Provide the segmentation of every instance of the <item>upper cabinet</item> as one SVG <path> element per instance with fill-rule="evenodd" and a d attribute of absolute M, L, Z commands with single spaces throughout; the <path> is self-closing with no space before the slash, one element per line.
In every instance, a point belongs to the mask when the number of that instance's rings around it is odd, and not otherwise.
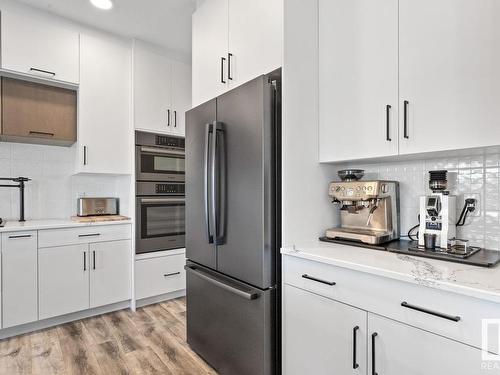
<path fill-rule="evenodd" d="M 127 42 L 120 39 L 93 36 L 82 34 L 80 38 L 80 68 L 78 141 L 77 146 L 77 173 L 91 173 L 130 174 L 132 165 L 132 153 L 131 98 L 131 45 Z"/>
<path fill-rule="evenodd" d="M 133 78 L 134 82 L 134 121 L 136 129 L 168 133 L 178 135 L 184 135 L 184 113 L 191 108 L 191 68 L 188 64 L 171 60 L 161 53 L 137 41 L 134 46 Z"/>
<path fill-rule="evenodd" d="M 257 0 L 250 2 L 243 0 L 205 0 L 198 8 L 193 15 L 193 52 L 192 56 L 193 66 L 193 106 L 198 105 L 258 76 L 279 68 L 282 64 L 282 21 L 283 15 L 282 0 Z"/>
<path fill-rule="evenodd" d="M 497 88 L 500 84 L 500 75 L 497 68 L 500 64 L 500 30 L 490 15 L 500 12 L 500 3 L 495 0 L 476 1 L 472 0 L 381 0 L 373 4 L 368 0 L 320 0 L 319 33 L 319 158 L 321 162 L 335 162 L 349 160 L 490 146 L 500 144 L 500 92 Z"/>
<path fill-rule="evenodd" d="M 54 21 L 28 14 L 24 15 L 16 12 L 2 10 L 1 19 L 1 69 L 32 76 L 74 84 L 79 84 L 79 35 L 77 31 L 63 26 Z"/>
<path fill-rule="evenodd" d="M 319 81 L 320 161 L 344 160 L 394 155 L 398 154 L 398 0 L 319 0 Z"/>
<path fill-rule="evenodd" d="M 500 14 L 500 2 L 496 0 L 438 0 L 399 0 L 400 32 L 400 92 L 401 128 L 405 134 L 400 139 L 400 152 L 404 154 L 496 145 L 500 144 L 500 74 L 499 70 L 500 62 L 500 29 L 492 14 Z"/>

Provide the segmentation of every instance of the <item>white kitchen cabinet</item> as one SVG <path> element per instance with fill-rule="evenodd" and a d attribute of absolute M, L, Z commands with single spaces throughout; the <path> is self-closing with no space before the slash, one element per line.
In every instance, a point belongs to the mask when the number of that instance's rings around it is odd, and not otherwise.
<path fill-rule="evenodd" d="M 191 66 L 182 62 L 172 61 L 172 102 L 171 106 L 173 111 L 173 133 L 184 137 L 185 134 L 185 114 L 191 107 Z"/>
<path fill-rule="evenodd" d="M 131 298 L 131 243 L 128 239 L 124 241 L 116 241 L 92 243 L 89 248 L 91 259 L 90 286 L 90 307 L 93 308 L 127 300 Z"/>
<path fill-rule="evenodd" d="M 460 343 L 383 317 L 368 313 L 369 352 L 369 374 L 375 374 L 392 375 L 411 374 L 440 375 L 444 374 L 465 375 L 491 374 L 491 370 L 482 368 L 481 350 Z M 373 362 L 373 353 L 375 353 L 375 359 Z"/>
<path fill-rule="evenodd" d="M 193 81 L 192 104 L 196 106 L 260 75 L 268 73 L 282 65 L 282 32 L 283 4 L 282 0 L 258 0 L 250 2 L 243 0 L 204 0 L 193 15 L 192 36 L 193 34 L 192 54 L 193 68 L 192 77 Z"/>
<path fill-rule="evenodd" d="M 131 174 L 132 157 L 131 94 L 131 45 L 127 42 L 117 39 L 93 36 L 82 34 L 80 38 L 80 76 L 79 99 L 79 114 L 76 173 Z"/>
<path fill-rule="evenodd" d="M 370 0 L 320 0 L 319 7 L 319 156 L 320 162 L 327 162 L 397 155 L 398 147 L 398 0 L 383 0 L 374 2 Z"/>
<path fill-rule="evenodd" d="M 225 92 L 228 88 L 227 77 L 228 37 L 228 0 L 206 0 L 199 5 L 192 17 L 192 105 L 196 106 L 215 97 Z"/>
<path fill-rule="evenodd" d="M 1 63 L 2 69 L 11 71 L 74 84 L 79 83 L 79 36 L 78 32 L 56 22 L 52 19 L 48 19 L 28 14 L 23 14 L 10 10 L 2 10 L 1 19 Z"/>
<path fill-rule="evenodd" d="M 38 270 L 39 278 L 39 319 L 45 319 L 78 311 L 88 309 L 89 307 L 89 282 L 90 262 L 88 244 L 81 245 L 73 245 L 39 249 L 39 256 Z"/>
<path fill-rule="evenodd" d="M 400 132 L 404 133 L 404 124 L 406 120 L 406 132 L 400 139 L 400 154 L 406 154 L 496 145 L 500 145 L 500 108 L 498 104 L 500 100 L 500 72 L 498 68 L 500 64 L 500 29 L 497 21 L 491 14 L 500 14 L 500 2 L 493 0 L 478 1 L 474 0 L 399 0 L 400 35 L 399 44 L 400 64 Z M 404 101 L 407 101 L 406 118 L 404 114 Z"/>
<path fill-rule="evenodd" d="M 172 99 L 172 94 L 171 87 L 172 83 L 171 62 L 167 57 L 155 51 L 136 42 L 134 46 L 134 104 L 135 128 L 139 129 L 163 132 L 169 131 L 173 128 L 171 103 Z"/>
<path fill-rule="evenodd" d="M 367 312 L 358 309 L 292 286 L 284 285 L 283 309 L 283 373 L 289 375 L 313 374 L 318 375 L 341 374 L 366 374 L 367 369 L 366 360 L 366 339 L 367 335 L 366 326 Z"/>
<path fill-rule="evenodd" d="M 283 0 L 254 0 L 250 2 L 246 0 L 228 0 L 228 52 L 228 69 L 227 73 L 229 88 L 235 87 L 252 79 L 262 74 L 268 73 L 282 66 L 282 38 L 283 16 Z"/>
<path fill-rule="evenodd" d="M 28 232 L 22 232 L 2 233 L 2 312 L 3 322 L 2 327 L 6 328 L 35 321 L 38 319 L 38 294 L 37 271 L 37 231 L 30 231 Z"/>

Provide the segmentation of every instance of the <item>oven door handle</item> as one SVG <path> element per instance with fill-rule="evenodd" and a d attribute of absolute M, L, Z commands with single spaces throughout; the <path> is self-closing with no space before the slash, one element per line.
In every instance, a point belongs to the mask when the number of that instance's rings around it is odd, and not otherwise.
<path fill-rule="evenodd" d="M 157 148 L 149 147 L 140 147 L 140 151 L 144 153 L 159 154 L 166 155 L 185 156 L 185 151 L 172 150 L 168 149 Z"/>
<path fill-rule="evenodd" d="M 141 198 L 140 201 L 142 203 L 185 203 L 185 198 Z"/>

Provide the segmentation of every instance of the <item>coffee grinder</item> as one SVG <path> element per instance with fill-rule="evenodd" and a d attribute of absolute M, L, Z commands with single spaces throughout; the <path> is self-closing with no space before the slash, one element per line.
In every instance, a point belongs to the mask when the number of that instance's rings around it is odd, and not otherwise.
<path fill-rule="evenodd" d="M 448 241 L 456 237 L 456 197 L 449 194 L 447 190 L 447 170 L 429 171 L 429 187 L 432 192 L 430 195 L 420 197 L 420 211 L 419 234 L 419 247 L 433 248 L 435 247 L 442 251 L 448 250 Z M 425 238 L 432 239 L 433 244 L 425 243 Z"/>

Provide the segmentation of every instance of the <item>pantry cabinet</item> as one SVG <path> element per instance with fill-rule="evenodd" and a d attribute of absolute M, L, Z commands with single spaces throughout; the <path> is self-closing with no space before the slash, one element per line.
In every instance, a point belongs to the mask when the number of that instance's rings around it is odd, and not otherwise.
<path fill-rule="evenodd" d="M 368 314 L 369 354 L 369 374 L 393 375 L 410 374 L 440 375 L 444 374 L 465 375 L 477 375 L 491 373 L 491 370 L 482 367 L 481 350 L 442 337 L 380 316 L 373 314 Z"/>
<path fill-rule="evenodd" d="M 337 161 L 397 155 L 398 149 L 398 0 L 319 0 L 319 120 L 320 124 L 319 137 L 320 161 Z"/>
<path fill-rule="evenodd" d="M 500 2 L 493 0 L 478 1 L 472 0 L 383 0 L 375 3 L 368 0 L 320 0 L 319 27 L 319 161 L 329 162 L 462 149 L 500 145 L 500 110 L 497 104 L 500 100 L 498 67 L 500 63 L 500 31 L 491 15 L 500 12 Z"/>
<path fill-rule="evenodd" d="M 28 232 L 2 233 L 1 237 L 2 243 L 2 263 L 1 267 L 2 275 L 2 328 L 6 328 L 32 322 L 38 320 L 37 259 L 37 231 L 26 231 Z"/>
<path fill-rule="evenodd" d="M 500 29 L 497 21 L 491 14 L 500 14 L 500 2 L 493 0 L 478 1 L 474 0 L 399 0 L 400 47 L 399 51 L 400 59 L 399 72 L 401 125 L 400 150 L 402 154 L 458 149 L 496 145 L 500 145 L 500 90 L 500 73 L 498 69 L 500 65 Z"/>
<path fill-rule="evenodd" d="M 131 46 L 129 42 L 114 38 L 98 37 L 82 34 L 80 38 L 80 82 L 78 100 L 79 107 L 78 114 L 79 118 L 76 166 L 76 173 L 131 174 L 133 149 L 132 151 L 131 90 Z"/>
<path fill-rule="evenodd" d="M 286 284 L 284 288 L 283 308 L 285 312 L 283 316 L 283 351 L 284 355 L 283 366 L 283 373 L 289 375 L 313 374 L 318 375 L 341 374 L 366 374 L 367 369 L 366 358 L 366 326 L 367 312 L 358 309 L 303 290 Z"/>
<path fill-rule="evenodd" d="M 52 19 L 2 9 L 1 20 L 1 67 L 5 70 L 26 75 L 73 84 L 79 84 L 79 35 L 77 31 L 59 24 Z"/>
<path fill-rule="evenodd" d="M 193 69 L 192 73 L 193 85 L 193 106 L 196 106 L 248 81 L 258 76 L 279 68 L 282 64 L 282 48 L 283 4 L 282 0 L 258 0 L 250 2 L 243 0 L 204 0 L 193 15 L 192 35 L 193 39 L 192 55 Z"/>
<path fill-rule="evenodd" d="M 149 131 L 162 132 L 177 135 L 184 135 L 184 113 L 191 108 L 191 69 L 190 65 L 170 59 L 161 52 L 140 42 L 136 41 L 134 47 L 133 79 L 134 83 L 134 125 L 136 129 Z"/>

